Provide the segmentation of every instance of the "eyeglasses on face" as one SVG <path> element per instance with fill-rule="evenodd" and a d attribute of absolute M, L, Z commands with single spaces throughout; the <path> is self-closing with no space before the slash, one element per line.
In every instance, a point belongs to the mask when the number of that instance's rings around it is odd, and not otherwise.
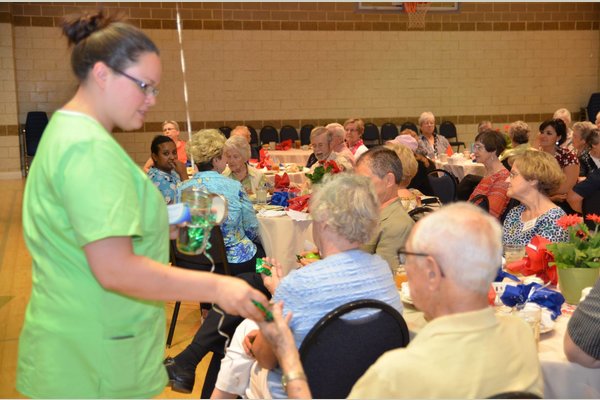
<path fill-rule="evenodd" d="M 484 150 L 485 148 L 484 144 L 480 143 L 474 143 L 473 146 L 473 150 L 476 151 Z"/>
<path fill-rule="evenodd" d="M 407 250 L 403 248 L 399 250 L 398 250 L 397 254 L 398 260 L 400 265 L 405 265 L 407 260 L 407 256 L 428 257 L 432 256 L 431 255 L 426 253 L 414 252 L 407 251 Z M 446 277 L 443 270 L 440 265 L 439 267 L 440 271 L 442 277 Z"/>
<path fill-rule="evenodd" d="M 140 89 L 146 96 L 153 95 L 151 96 L 157 97 L 159 93 L 159 89 L 143 81 L 133 77 L 126 73 L 117 69 L 113 68 L 112 68 L 115 72 L 127 78 L 136 84 Z"/>
<path fill-rule="evenodd" d="M 518 174 L 520 173 L 514 171 L 513 169 L 509 174 L 509 176 L 512 180 L 513 179 L 521 174 Z"/>

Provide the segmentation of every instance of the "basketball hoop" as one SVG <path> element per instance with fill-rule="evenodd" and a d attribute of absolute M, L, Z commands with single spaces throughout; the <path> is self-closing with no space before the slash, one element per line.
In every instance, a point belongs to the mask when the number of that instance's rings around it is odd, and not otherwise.
<path fill-rule="evenodd" d="M 403 8 L 408 16 L 408 29 L 425 29 L 425 16 L 429 8 L 430 4 L 429 2 L 403 2 Z"/>

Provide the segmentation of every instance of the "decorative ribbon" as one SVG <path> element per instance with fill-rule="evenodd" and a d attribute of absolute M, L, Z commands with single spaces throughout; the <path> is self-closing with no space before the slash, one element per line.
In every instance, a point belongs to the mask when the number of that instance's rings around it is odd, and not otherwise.
<path fill-rule="evenodd" d="M 552 314 L 552 319 L 555 320 L 561 313 L 561 307 L 565 300 L 562 294 L 556 291 L 547 288 L 537 283 L 531 283 L 529 284 L 520 284 L 515 286 L 511 285 L 506 285 L 505 291 L 500 298 L 503 303 L 509 307 L 522 306 L 527 302 L 535 303 L 550 310 Z"/>

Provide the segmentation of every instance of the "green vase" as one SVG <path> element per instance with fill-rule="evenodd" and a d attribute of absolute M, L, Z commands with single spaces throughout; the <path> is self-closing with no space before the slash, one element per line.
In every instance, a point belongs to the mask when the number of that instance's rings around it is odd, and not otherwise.
<path fill-rule="evenodd" d="M 557 269 L 560 291 L 565 298 L 566 302 L 572 305 L 576 305 L 580 302 L 582 288 L 583 289 L 587 287 L 594 286 L 600 274 L 600 268 L 573 268 L 561 269 Z"/>

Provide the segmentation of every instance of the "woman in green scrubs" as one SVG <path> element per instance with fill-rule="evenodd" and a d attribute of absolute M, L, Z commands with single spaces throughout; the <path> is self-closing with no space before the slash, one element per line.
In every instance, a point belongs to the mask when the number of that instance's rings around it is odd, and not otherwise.
<path fill-rule="evenodd" d="M 163 300 L 176 300 L 218 303 L 225 311 L 258 320 L 263 316 L 251 300 L 268 305 L 265 297 L 238 279 L 166 266 L 169 252 L 169 228 L 164 200 L 153 184 L 110 134 L 114 126 L 124 130 L 140 129 L 149 109 L 155 104 L 161 75 L 159 52 L 153 42 L 137 28 L 99 13 L 65 21 L 63 31 L 72 47 L 71 65 L 79 83 L 75 96 L 53 115 L 43 135 L 25 188 L 23 212 L 24 236 L 33 260 L 33 286 L 20 339 L 17 384 L 18 391 L 30 397 L 59 398 L 111 398 L 150 397 L 160 394 L 168 380 L 163 363 L 165 322 Z"/>

